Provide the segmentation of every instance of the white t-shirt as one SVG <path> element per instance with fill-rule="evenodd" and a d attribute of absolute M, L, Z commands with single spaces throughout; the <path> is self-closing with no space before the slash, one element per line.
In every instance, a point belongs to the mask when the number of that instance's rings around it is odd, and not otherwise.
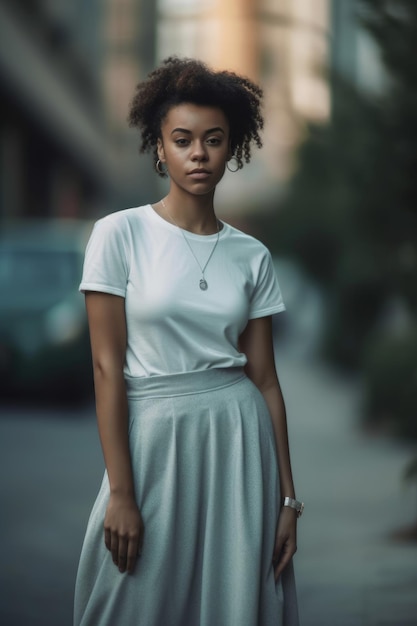
<path fill-rule="evenodd" d="M 218 243 L 205 271 L 208 288 L 205 292 L 200 289 L 201 271 L 183 236 L 183 232 L 203 267 L 217 239 L 217 234 L 205 236 L 184 231 L 160 217 L 149 205 L 110 214 L 96 222 L 87 247 L 80 290 L 105 292 L 125 298 L 127 333 L 127 345 L 125 375 L 135 377 L 145 377 L 219 368 L 243 366 L 246 362 L 246 356 L 238 350 L 238 339 L 250 319 L 271 315 L 285 309 L 269 251 L 258 240 L 224 223 L 220 233 Z"/>

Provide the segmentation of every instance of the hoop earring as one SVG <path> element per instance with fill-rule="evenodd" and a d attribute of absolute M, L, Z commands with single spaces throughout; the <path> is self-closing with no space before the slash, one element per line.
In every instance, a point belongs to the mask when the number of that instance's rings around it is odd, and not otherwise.
<path fill-rule="evenodd" d="M 167 175 L 167 169 L 164 170 L 162 167 L 162 163 L 160 159 L 158 159 L 155 164 L 155 168 L 156 172 L 160 175 L 165 176 Z"/>
<path fill-rule="evenodd" d="M 240 168 L 239 162 L 237 158 L 234 156 L 226 163 L 226 167 L 230 172 L 234 173 L 237 172 Z M 229 166 L 229 164 L 231 160 L 234 160 L 237 168 L 233 169 Z"/>

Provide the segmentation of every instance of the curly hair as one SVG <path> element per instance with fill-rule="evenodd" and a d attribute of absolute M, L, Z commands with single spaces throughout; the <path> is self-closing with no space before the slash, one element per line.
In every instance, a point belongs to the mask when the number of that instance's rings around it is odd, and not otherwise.
<path fill-rule="evenodd" d="M 151 72 L 145 81 L 138 83 L 131 105 L 128 118 L 129 126 L 139 129 L 141 136 L 140 152 L 150 152 L 153 148 L 155 160 L 157 157 L 157 142 L 161 135 L 161 124 L 171 107 L 184 103 L 218 107 L 223 111 L 229 123 L 231 151 L 237 161 L 238 169 L 243 168 L 243 160 L 249 164 L 251 157 L 251 144 L 253 143 L 259 148 L 263 147 L 260 135 L 264 123 L 261 108 L 263 93 L 261 88 L 248 79 L 229 71 L 214 71 L 208 68 L 206 64 L 198 60 L 171 56 L 163 61 L 161 66 Z"/>

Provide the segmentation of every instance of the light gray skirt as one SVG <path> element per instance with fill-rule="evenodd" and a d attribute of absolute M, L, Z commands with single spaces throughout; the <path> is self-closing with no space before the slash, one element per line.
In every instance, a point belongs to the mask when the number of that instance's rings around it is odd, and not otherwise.
<path fill-rule="evenodd" d="M 129 435 L 137 502 L 144 520 L 145 532 L 142 554 L 132 575 L 120 574 L 104 544 L 103 524 L 109 493 L 106 472 L 90 517 L 81 556 L 76 584 L 74 622 L 76 626 L 294 626 L 299 624 L 292 563 L 276 585 L 274 580 L 272 560 L 276 526 L 280 508 L 280 495 L 275 443 L 271 419 L 262 395 L 239 367 L 183 374 L 126 380 L 129 405 Z"/>

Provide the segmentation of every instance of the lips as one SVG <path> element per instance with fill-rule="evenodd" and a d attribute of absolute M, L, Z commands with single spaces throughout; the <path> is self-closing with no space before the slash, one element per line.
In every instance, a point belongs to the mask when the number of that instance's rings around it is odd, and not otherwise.
<path fill-rule="evenodd" d="M 189 175 L 208 175 L 210 172 L 208 170 L 201 168 L 197 168 L 189 172 Z"/>

